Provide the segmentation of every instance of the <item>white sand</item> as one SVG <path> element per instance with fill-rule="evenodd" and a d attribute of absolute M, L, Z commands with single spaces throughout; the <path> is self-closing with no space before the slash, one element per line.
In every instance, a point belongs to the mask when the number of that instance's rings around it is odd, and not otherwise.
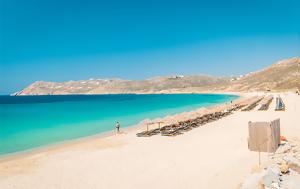
<path fill-rule="evenodd" d="M 269 110 L 265 112 L 254 110 L 247 112 L 237 112 L 218 121 L 207 124 L 175 137 L 164 137 L 159 135 L 148 138 L 139 138 L 134 135 L 142 129 L 132 129 L 122 134 L 99 138 L 94 138 L 55 147 L 25 155 L 0 161 L 0 189 L 36 188 L 40 189 L 49 188 L 53 189 L 64 188 L 76 189 L 101 188 L 105 189 L 116 188 L 128 189 L 139 188 L 149 188 L 154 189 L 158 188 L 171 189 L 181 188 L 226 189 L 235 189 L 251 171 L 252 167 L 256 165 L 258 161 L 257 153 L 247 150 L 248 121 L 267 121 L 277 118 L 281 118 L 281 133 L 288 138 L 300 137 L 300 97 L 293 94 L 281 94 L 287 108 L 285 112 L 274 112 L 275 100 L 273 100 Z M 263 159 L 266 159 L 266 154 L 263 154 Z"/>

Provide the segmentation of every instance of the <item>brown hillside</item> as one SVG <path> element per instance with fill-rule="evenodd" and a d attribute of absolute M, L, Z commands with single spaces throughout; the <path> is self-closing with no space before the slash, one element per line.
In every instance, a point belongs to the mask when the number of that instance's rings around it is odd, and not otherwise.
<path fill-rule="evenodd" d="M 276 91 L 291 90 L 295 91 L 300 89 L 300 58 L 291 58 L 289 59 L 283 60 L 263 70 L 245 75 L 247 76 L 231 78 L 206 76 L 202 75 L 198 76 L 182 76 L 160 77 L 144 80 L 133 80 L 111 79 L 94 79 L 77 81 L 59 82 L 51 82 L 39 81 L 32 84 L 26 88 L 14 94 L 15 95 L 38 95 L 61 94 L 105 94 L 128 93 L 182 93 L 219 92 L 228 91 L 232 92 L 237 91 Z"/>

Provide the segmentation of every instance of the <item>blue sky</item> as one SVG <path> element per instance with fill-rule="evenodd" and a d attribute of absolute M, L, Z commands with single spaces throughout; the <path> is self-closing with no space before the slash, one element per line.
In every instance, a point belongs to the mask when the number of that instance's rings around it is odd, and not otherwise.
<path fill-rule="evenodd" d="M 0 94 L 12 93 L 25 87 L 36 80 L 59 81 L 74 80 L 94 78 L 106 78 L 117 77 L 127 79 L 143 79 L 159 75 L 182 74 L 186 75 L 205 74 L 220 76 L 237 75 L 263 68 L 278 60 L 300 55 L 300 1 L 278 0 L 254 0 L 248 1 L 232 0 L 222 1 L 212 0 L 208 1 L 170 0 L 135 1 L 97 0 L 0 0 Z"/>

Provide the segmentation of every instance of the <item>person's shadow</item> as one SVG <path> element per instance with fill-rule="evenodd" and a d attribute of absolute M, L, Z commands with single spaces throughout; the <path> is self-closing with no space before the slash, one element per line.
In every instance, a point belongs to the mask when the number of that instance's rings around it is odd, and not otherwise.
<path fill-rule="evenodd" d="M 121 131 L 117 132 L 117 134 L 126 134 L 128 133 L 124 131 Z"/>

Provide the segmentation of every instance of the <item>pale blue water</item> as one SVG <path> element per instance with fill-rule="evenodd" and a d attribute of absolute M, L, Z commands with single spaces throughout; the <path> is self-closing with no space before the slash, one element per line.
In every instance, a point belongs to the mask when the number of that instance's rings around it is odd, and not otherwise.
<path fill-rule="evenodd" d="M 80 95 L 46 96 L 0 96 L 0 155 L 23 151 L 68 140 L 75 139 L 114 130 L 115 122 L 119 121 L 122 128 L 134 125 L 147 118 L 163 117 L 164 116 L 198 108 L 222 103 L 236 99 L 239 96 L 229 95 L 205 94 L 177 94 L 167 95 L 163 94 L 153 95 L 137 95 L 129 94 L 127 95 Z"/>

